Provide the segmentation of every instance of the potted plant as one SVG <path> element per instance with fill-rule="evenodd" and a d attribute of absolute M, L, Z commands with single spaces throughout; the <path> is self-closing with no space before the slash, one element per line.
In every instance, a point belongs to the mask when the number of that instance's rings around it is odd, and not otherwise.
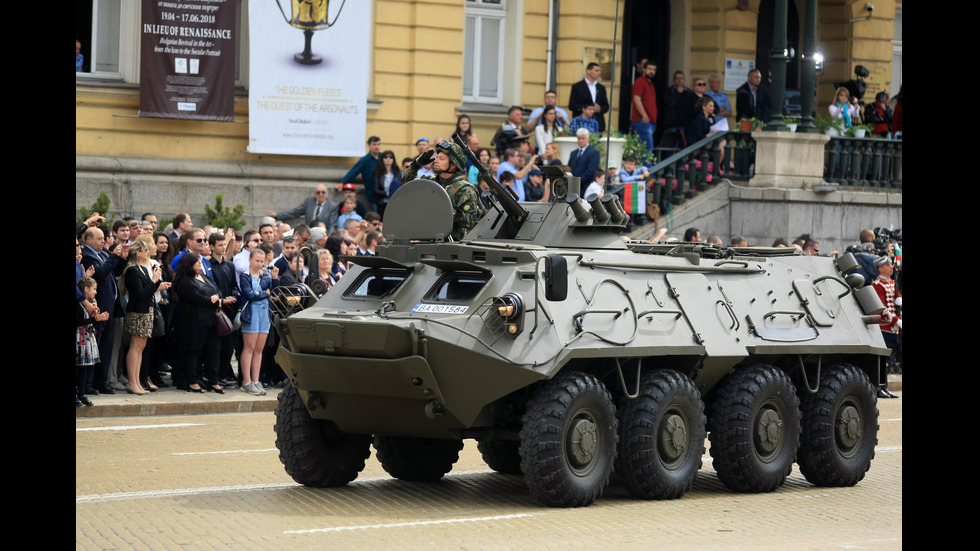
<path fill-rule="evenodd" d="M 740 131 L 745 132 L 750 132 L 764 127 L 765 123 L 759 119 L 755 117 L 739 120 L 740 127 Z"/>
<path fill-rule="evenodd" d="M 786 125 L 788 132 L 796 132 L 798 124 L 798 119 L 794 117 L 785 117 L 782 122 Z"/>
<path fill-rule="evenodd" d="M 608 163 L 619 167 L 625 155 L 626 138 L 617 131 L 610 131 L 608 142 L 609 148 Z M 605 134 L 598 134 L 592 133 L 590 136 L 590 144 L 599 150 L 602 162 L 606 162 L 606 149 L 607 139 Z"/>
<path fill-rule="evenodd" d="M 863 138 L 872 131 L 873 127 L 871 124 L 862 124 L 858 125 L 855 125 L 851 128 L 847 130 L 846 135 L 850 137 Z"/>
<path fill-rule="evenodd" d="M 826 134 L 833 137 L 841 135 L 843 128 L 843 120 L 839 118 L 828 115 L 817 115 L 814 119 L 814 125 Z"/>

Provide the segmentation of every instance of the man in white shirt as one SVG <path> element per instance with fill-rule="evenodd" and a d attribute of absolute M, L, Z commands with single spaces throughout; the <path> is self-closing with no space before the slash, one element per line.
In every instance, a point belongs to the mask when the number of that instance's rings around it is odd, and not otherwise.
<path fill-rule="evenodd" d="M 249 261 L 252 249 L 258 246 L 261 242 L 260 234 L 254 230 L 249 230 L 244 233 L 243 240 L 243 249 L 233 257 L 233 261 L 235 268 L 235 272 L 236 282 L 240 277 L 241 273 L 249 270 Z"/>

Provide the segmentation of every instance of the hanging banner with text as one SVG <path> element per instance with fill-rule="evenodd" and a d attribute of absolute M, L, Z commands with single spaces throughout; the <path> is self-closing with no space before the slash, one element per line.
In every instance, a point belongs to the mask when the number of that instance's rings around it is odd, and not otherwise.
<path fill-rule="evenodd" d="M 228 121 L 234 120 L 234 83 L 236 2 L 232 0 L 142 0 L 140 95 L 140 117 L 148 117 Z"/>
<path fill-rule="evenodd" d="M 274 0 L 249 2 L 250 39 L 249 126 L 249 153 L 260 153 L 358 157 L 364 154 L 367 100 L 371 52 L 370 11 L 371 2 L 353 1 L 346 7 L 346 0 Z"/>

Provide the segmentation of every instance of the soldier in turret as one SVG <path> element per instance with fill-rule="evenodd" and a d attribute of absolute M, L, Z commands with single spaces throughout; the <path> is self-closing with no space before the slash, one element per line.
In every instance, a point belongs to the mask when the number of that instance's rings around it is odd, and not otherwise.
<path fill-rule="evenodd" d="M 419 155 L 403 173 L 403 182 L 409 182 L 415 179 L 420 168 L 432 162 L 432 167 L 435 177 L 425 175 L 424 179 L 431 179 L 443 185 L 449 195 L 454 208 L 453 228 L 451 234 L 453 241 L 459 241 L 465 233 L 476 225 L 482 214 L 479 197 L 475 187 L 468 182 L 466 170 L 466 158 L 458 145 L 441 140 L 434 149 L 427 150 Z"/>

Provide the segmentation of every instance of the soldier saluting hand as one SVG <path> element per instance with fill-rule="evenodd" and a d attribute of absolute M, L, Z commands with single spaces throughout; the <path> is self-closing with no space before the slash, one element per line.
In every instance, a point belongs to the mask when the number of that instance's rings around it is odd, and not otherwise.
<path fill-rule="evenodd" d="M 454 220 L 451 236 L 454 241 L 462 239 L 466 232 L 475 226 L 481 215 L 479 198 L 475 187 L 469 183 L 466 177 L 466 159 L 460 147 L 445 140 L 440 140 L 434 149 L 429 149 L 420 154 L 403 173 L 403 181 L 408 182 L 415 179 L 420 168 L 431 163 L 435 176 L 426 176 L 422 178 L 433 180 L 443 185 L 450 197 L 454 210 Z"/>

